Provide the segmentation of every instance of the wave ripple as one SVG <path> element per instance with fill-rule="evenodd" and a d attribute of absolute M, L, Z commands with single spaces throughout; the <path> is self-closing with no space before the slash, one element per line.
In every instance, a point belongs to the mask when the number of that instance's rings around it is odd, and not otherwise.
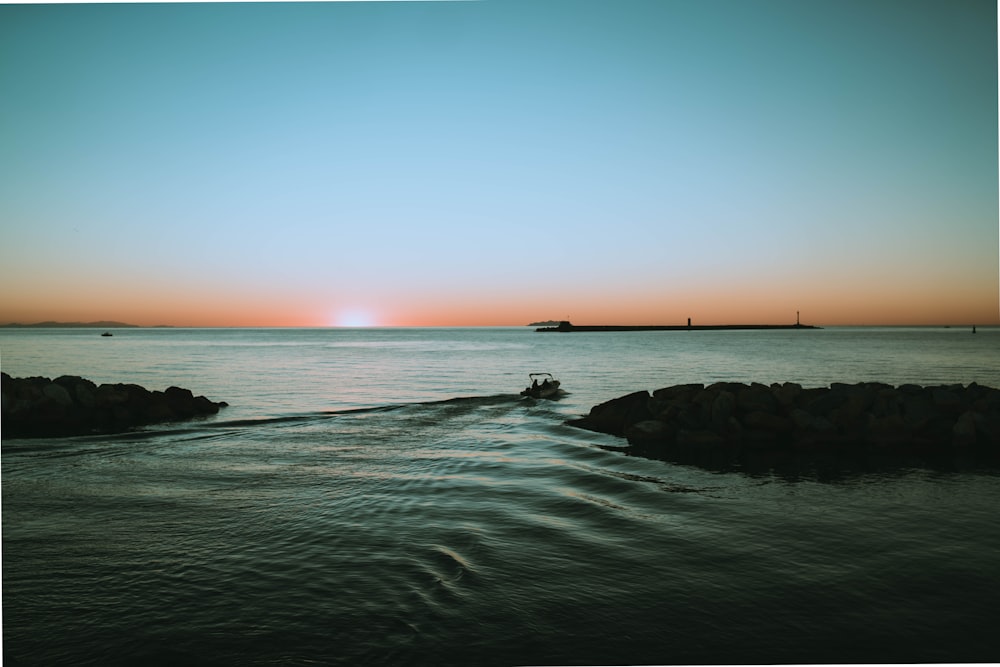
<path fill-rule="evenodd" d="M 1000 479 L 985 473 L 946 474 L 904 470 L 834 479 L 715 473 L 607 450 L 612 438 L 562 426 L 567 408 L 496 395 L 200 424 L 107 438 L 81 438 L 58 442 L 4 443 L 4 651 L 9 661 L 33 664 L 512 664 L 838 662 L 976 662 L 1000 655 L 991 620 L 1000 585 L 994 562 L 1000 541 L 995 519 Z"/>

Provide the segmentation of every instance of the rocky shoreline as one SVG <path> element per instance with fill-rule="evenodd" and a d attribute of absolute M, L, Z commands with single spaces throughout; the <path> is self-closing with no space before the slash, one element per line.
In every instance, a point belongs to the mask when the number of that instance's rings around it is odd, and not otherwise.
<path fill-rule="evenodd" d="M 59 437 L 100 433 L 122 432 L 139 426 L 183 420 L 215 414 L 228 403 L 211 401 L 203 396 L 194 396 L 190 390 L 172 386 L 163 391 L 152 391 L 135 384 L 97 384 L 77 376 L 15 378 L 0 372 L 0 387 L 2 391 L 2 433 L 4 437 Z"/>
<path fill-rule="evenodd" d="M 629 450 L 637 454 L 716 467 L 732 465 L 751 459 L 788 455 L 821 457 L 884 455 L 939 461 L 958 458 L 979 462 L 1000 463 L 1000 390 L 975 384 L 928 386 L 907 384 L 896 387 L 882 383 L 834 384 L 824 388 L 804 388 L 796 383 L 768 384 L 719 383 L 710 385 L 688 384 L 632 393 L 595 406 L 587 416 L 566 422 L 573 426 L 626 438 Z"/>

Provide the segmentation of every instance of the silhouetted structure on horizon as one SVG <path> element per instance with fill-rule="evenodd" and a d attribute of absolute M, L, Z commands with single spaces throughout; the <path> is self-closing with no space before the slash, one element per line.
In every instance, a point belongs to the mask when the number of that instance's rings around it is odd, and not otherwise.
<path fill-rule="evenodd" d="M 803 325 L 799 322 L 797 313 L 797 320 L 795 324 L 781 325 L 757 324 L 707 325 L 692 325 L 689 317 L 686 325 L 574 325 L 569 321 L 561 321 L 557 327 L 541 327 L 536 329 L 537 332 L 614 332 L 637 331 L 695 331 L 718 330 L 776 330 L 799 329 L 818 329 L 822 328 L 810 325 Z"/>

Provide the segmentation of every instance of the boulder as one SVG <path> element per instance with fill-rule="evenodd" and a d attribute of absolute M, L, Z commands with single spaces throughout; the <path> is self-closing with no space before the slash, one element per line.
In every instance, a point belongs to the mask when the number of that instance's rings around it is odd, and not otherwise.
<path fill-rule="evenodd" d="M 778 434 L 788 433 L 793 430 L 793 421 L 787 417 L 777 414 L 760 411 L 755 411 L 747 414 L 742 417 L 741 424 L 747 429 L 759 430 L 771 433 Z"/>
<path fill-rule="evenodd" d="M 977 413 L 970 411 L 966 411 L 958 418 L 952 427 L 953 443 L 958 446 L 968 446 L 976 444 L 977 426 L 977 417 L 983 419 L 982 415 L 977 415 Z"/>
<path fill-rule="evenodd" d="M 72 407 L 74 402 L 68 391 L 61 385 L 53 382 L 48 384 L 43 387 L 42 392 L 44 395 L 52 400 L 58 405 L 64 407 Z"/>
<path fill-rule="evenodd" d="M 723 432 L 729 429 L 730 419 L 734 417 L 736 406 L 736 398 L 733 392 L 726 390 L 720 390 L 715 396 L 711 408 L 711 420 L 712 428 L 718 432 Z"/>
<path fill-rule="evenodd" d="M 931 399 L 936 409 L 941 412 L 945 412 L 949 414 L 957 414 L 962 410 L 963 404 L 963 399 L 960 394 L 961 388 L 956 391 L 956 387 L 942 387 L 931 390 Z"/>
<path fill-rule="evenodd" d="M 826 417 L 814 415 L 801 408 L 794 408 L 787 414 L 798 431 L 828 432 L 833 430 L 834 426 Z"/>
<path fill-rule="evenodd" d="M 648 404 L 651 395 L 645 391 L 640 391 L 600 404 L 592 408 L 587 416 L 570 422 L 574 426 L 594 431 L 606 433 L 618 436 L 623 436 L 627 425 L 637 423 L 653 416 L 649 413 Z"/>
<path fill-rule="evenodd" d="M 772 385 L 772 389 L 776 399 L 781 406 L 787 409 L 794 406 L 797 400 L 802 393 L 802 386 L 795 383 L 787 382 L 780 385 Z"/>
<path fill-rule="evenodd" d="M 774 395 L 771 388 L 765 385 L 758 383 L 754 383 L 749 386 L 742 389 L 736 394 L 736 401 L 738 410 L 742 413 L 760 412 L 767 413 L 773 412 L 778 407 L 778 402 Z"/>
<path fill-rule="evenodd" d="M 683 385 L 677 385 L 656 390 L 652 394 L 654 398 L 662 400 L 681 400 L 685 402 L 690 402 L 693 397 L 702 392 L 705 388 L 703 384 L 685 384 Z"/>
<path fill-rule="evenodd" d="M 683 447 L 692 448 L 706 448 L 713 449 L 723 447 L 726 443 L 726 439 L 719 434 L 707 429 L 700 429 L 696 430 L 688 429 L 680 429 L 677 434 L 677 444 Z"/>
<path fill-rule="evenodd" d="M 96 399 L 95 394 L 96 386 L 93 382 L 87 381 L 83 381 L 74 385 L 73 390 L 73 394 L 76 401 L 85 408 L 92 408 L 96 407 Z"/>
<path fill-rule="evenodd" d="M 127 390 L 124 385 L 116 384 L 117 385 L 103 384 L 98 387 L 94 393 L 96 407 L 110 407 L 126 403 L 129 399 L 129 395 Z"/>
<path fill-rule="evenodd" d="M 663 421 L 652 419 L 637 422 L 625 428 L 624 434 L 630 444 L 639 445 L 656 445 L 669 443 L 675 437 L 677 428 L 673 428 Z"/>
<path fill-rule="evenodd" d="M 824 416 L 828 415 L 841 406 L 848 399 L 845 391 L 831 391 L 812 394 L 812 399 L 806 404 L 805 409 L 811 414 L 815 416 Z"/>

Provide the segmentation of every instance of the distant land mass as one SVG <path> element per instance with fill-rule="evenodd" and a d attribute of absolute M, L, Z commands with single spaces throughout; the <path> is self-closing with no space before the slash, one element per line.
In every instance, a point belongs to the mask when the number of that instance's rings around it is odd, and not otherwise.
<path fill-rule="evenodd" d="M 124 323 L 113 321 L 101 321 L 84 323 L 80 322 L 63 322 L 47 321 L 38 323 L 29 324 L 11 323 L 0 326 L 11 328 L 139 328 L 139 325 Z"/>
<path fill-rule="evenodd" d="M 529 323 L 527 326 L 535 327 L 546 326 L 558 326 L 561 321 L 555 320 L 548 320 L 546 321 L 542 321 Z"/>

